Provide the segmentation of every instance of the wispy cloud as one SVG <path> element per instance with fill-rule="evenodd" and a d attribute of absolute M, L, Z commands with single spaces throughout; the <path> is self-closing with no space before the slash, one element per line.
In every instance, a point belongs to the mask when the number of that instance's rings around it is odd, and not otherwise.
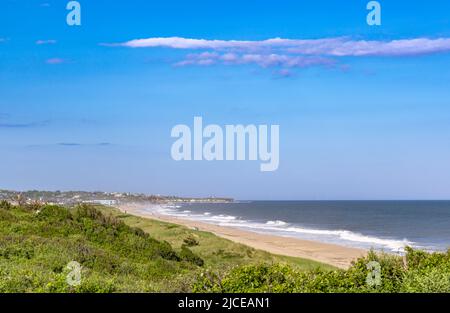
<path fill-rule="evenodd" d="M 62 64 L 67 62 L 67 60 L 60 58 L 51 58 L 44 61 L 48 64 L 53 65 Z"/>
<path fill-rule="evenodd" d="M 36 43 L 38 45 L 48 45 L 55 44 L 58 42 L 55 40 L 37 40 Z"/>
<path fill-rule="evenodd" d="M 20 121 L 20 117 L 18 122 L 17 118 L 13 118 L 10 114 L 6 113 L 0 112 L 0 128 L 28 128 L 43 127 L 51 125 L 54 126 L 75 127 L 93 125 L 98 125 L 99 121 L 91 119 L 85 118 L 75 118 L 71 117 L 69 118 L 65 118 L 61 117 L 56 119 L 55 118 L 42 120 L 38 121 Z"/>
<path fill-rule="evenodd" d="M 14 123 L 4 122 L 0 122 L 0 128 L 32 128 L 45 126 L 49 124 L 51 122 L 48 120 L 44 121 L 33 122 L 19 123 Z"/>
<path fill-rule="evenodd" d="M 133 48 L 161 48 L 197 51 L 197 53 L 190 52 L 180 61 L 174 63 L 176 67 L 190 66 L 209 66 L 218 64 L 227 65 L 240 65 L 251 64 L 266 68 L 277 68 L 276 74 L 280 77 L 288 77 L 292 75 L 291 68 L 304 68 L 318 66 L 333 68 L 341 57 L 388 57 L 411 56 L 450 52 L 450 38 L 439 38 L 435 39 L 425 38 L 416 38 L 384 41 L 380 40 L 356 40 L 349 37 L 324 38 L 320 39 L 288 39 L 276 38 L 257 41 L 196 39 L 179 37 L 154 37 L 143 39 L 136 39 L 121 43 L 107 44 L 102 45 L 115 47 L 119 46 Z"/>
<path fill-rule="evenodd" d="M 282 78 L 287 78 L 292 76 L 293 75 L 291 70 L 287 69 L 281 69 L 279 70 L 274 73 L 275 75 L 275 77 Z"/>
<path fill-rule="evenodd" d="M 117 44 L 109 44 L 112 46 L 121 46 L 135 48 L 142 48 L 163 47 L 175 49 L 185 49 L 196 50 L 200 49 L 221 50 L 264 51 L 284 50 L 294 54 L 341 57 L 344 56 L 398 56 L 428 54 L 443 52 L 450 52 L 450 38 L 439 38 L 435 39 L 425 38 L 419 38 L 385 41 L 373 40 L 369 41 L 365 40 L 355 40 L 345 37 L 301 40 L 303 39 L 288 39 L 276 38 L 258 41 L 222 40 L 216 40 L 196 39 L 177 37 L 154 37 L 156 38 L 137 39 Z"/>
<path fill-rule="evenodd" d="M 274 54 L 243 54 L 229 53 L 221 54 L 213 52 L 206 52 L 198 54 L 189 54 L 186 59 L 175 64 L 177 66 L 200 65 L 205 65 L 203 66 L 218 64 L 234 65 L 245 64 L 255 64 L 263 68 L 274 67 L 297 68 L 302 68 L 321 65 L 326 66 L 330 66 L 335 64 L 335 61 L 331 59 L 322 57 L 313 57 L 297 56 Z"/>
<path fill-rule="evenodd" d="M 25 147 L 30 148 L 53 148 L 58 147 L 71 149 L 72 148 L 95 147 L 100 147 L 98 148 L 105 147 L 116 146 L 115 144 L 107 142 L 91 143 L 70 142 L 60 142 L 58 143 L 37 144 L 34 144 L 28 145 Z"/>
<path fill-rule="evenodd" d="M 92 146 L 110 146 L 113 144 L 108 142 L 94 143 L 86 143 L 68 142 L 62 142 L 56 144 L 57 146 L 72 147 Z"/>

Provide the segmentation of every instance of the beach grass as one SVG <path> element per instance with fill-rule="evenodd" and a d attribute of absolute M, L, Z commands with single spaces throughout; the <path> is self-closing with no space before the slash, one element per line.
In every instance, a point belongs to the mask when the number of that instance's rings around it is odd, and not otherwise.
<path fill-rule="evenodd" d="M 148 218 L 141 217 L 129 214 L 125 214 L 115 208 L 109 207 L 99 207 L 100 210 L 106 214 L 111 214 L 133 227 L 139 227 L 156 239 L 168 241 L 175 249 L 180 249 L 186 239 L 193 237 L 198 241 L 198 245 L 190 247 L 192 251 L 202 257 L 205 261 L 205 266 L 213 270 L 220 271 L 224 269 L 230 269 L 237 266 L 245 264 L 272 263 L 278 263 L 287 264 L 295 267 L 301 270 L 319 269 L 330 270 L 336 269 L 334 266 L 307 259 L 273 254 L 265 251 L 252 248 L 215 235 L 213 233 L 192 229 L 185 226 L 175 224 Z"/>

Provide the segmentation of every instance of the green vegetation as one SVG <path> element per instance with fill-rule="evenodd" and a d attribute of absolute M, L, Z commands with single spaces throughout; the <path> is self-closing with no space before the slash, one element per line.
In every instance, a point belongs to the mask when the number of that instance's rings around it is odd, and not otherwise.
<path fill-rule="evenodd" d="M 177 275 L 194 270 L 202 263 L 201 259 L 186 247 L 180 252 L 174 250 L 169 243 L 154 239 L 140 229 L 128 226 L 118 218 L 102 214 L 99 210 L 88 206 L 80 206 L 71 210 L 55 206 L 46 206 L 37 211 L 29 207 L 13 207 L 4 201 L 0 206 L 0 292 L 71 292 L 157 291 L 169 290 L 168 286 L 175 286 L 168 283 L 177 281 Z M 83 266 L 83 284 L 74 288 L 70 287 L 66 282 L 67 271 L 65 266 L 71 261 L 77 261 Z"/>
<path fill-rule="evenodd" d="M 13 206 L 4 200 L 0 204 L 0 292 L 176 292 L 191 291 L 198 276 L 206 269 L 222 275 L 231 268 L 241 264 L 257 264 L 264 261 L 288 263 L 297 268 L 308 268 L 321 267 L 320 263 L 274 256 L 262 251 L 258 251 L 206 233 L 171 224 L 154 221 L 123 214 L 115 209 L 82 205 L 69 209 L 56 206 L 40 206 L 36 204 Z M 67 264 L 72 261 L 78 261 L 82 267 L 82 284 L 72 288 L 65 282 L 69 271 Z"/>
<path fill-rule="evenodd" d="M 407 248 L 406 263 L 403 258 L 396 256 L 371 252 L 366 257 L 358 260 L 347 270 L 324 271 L 319 269 L 310 271 L 300 271 L 289 266 L 280 264 L 270 265 L 265 264 L 244 266 L 233 270 L 223 278 L 206 271 L 195 284 L 194 291 L 199 292 L 223 292 L 232 293 L 241 292 L 245 293 L 254 292 L 307 293 L 406 293 L 450 293 L 450 250 L 446 253 L 426 253 L 422 251 L 417 251 Z M 368 283 L 367 279 L 371 272 L 366 266 L 373 261 L 380 263 L 381 274 L 379 283 Z"/>
<path fill-rule="evenodd" d="M 357 260 L 349 270 L 342 270 L 312 261 L 275 255 L 226 240 L 211 234 L 168 223 L 138 217 L 121 213 L 118 209 L 81 205 L 70 209 L 56 206 L 41 206 L 37 204 L 14 206 L 4 201 L 0 203 L 0 292 L 227 292 L 450 292 L 450 252 L 432 254 L 408 249 L 406 259 L 396 256 L 371 253 L 365 258 Z M 66 265 L 73 260 L 82 265 L 82 284 L 75 287 L 69 286 L 66 281 L 69 270 Z M 366 264 L 376 260 L 381 266 L 381 284 L 372 286 L 366 282 L 369 272 Z"/>
<path fill-rule="evenodd" d="M 208 269 L 221 275 L 235 267 L 242 265 L 265 263 L 271 264 L 276 263 L 288 264 L 301 270 L 321 268 L 325 270 L 336 269 L 332 266 L 320 263 L 315 261 L 292 257 L 275 255 L 261 250 L 257 250 L 252 248 L 217 236 L 211 233 L 192 229 L 182 226 L 150 219 L 143 218 L 128 214 L 124 214 L 116 209 L 108 207 L 96 207 L 106 215 L 111 215 L 121 220 L 130 226 L 141 229 L 157 240 L 163 240 L 169 242 L 172 247 L 180 248 L 185 245 L 204 260 L 205 264 L 196 274 Z"/>

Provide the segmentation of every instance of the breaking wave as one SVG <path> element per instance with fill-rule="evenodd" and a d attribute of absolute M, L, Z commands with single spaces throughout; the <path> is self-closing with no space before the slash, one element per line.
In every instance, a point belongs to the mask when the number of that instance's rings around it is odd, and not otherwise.
<path fill-rule="evenodd" d="M 374 248 L 380 250 L 388 250 L 392 252 L 403 252 L 406 245 L 415 247 L 415 244 L 407 239 L 402 239 L 384 238 L 366 235 L 348 230 L 339 230 L 317 229 L 304 227 L 279 220 L 271 220 L 264 222 L 259 222 L 246 220 L 237 216 L 222 214 L 214 214 L 210 212 L 193 213 L 189 210 L 180 210 L 180 206 L 158 206 L 156 210 L 158 214 L 173 216 L 224 226 L 235 227 L 261 233 L 265 233 L 310 240 L 314 240 L 363 248 Z"/>

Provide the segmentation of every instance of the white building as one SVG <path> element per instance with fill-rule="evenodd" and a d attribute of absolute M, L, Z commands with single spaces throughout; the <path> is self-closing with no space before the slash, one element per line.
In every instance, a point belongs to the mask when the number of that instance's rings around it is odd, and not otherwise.
<path fill-rule="evenodd" d="M 93 200 L 91 201 L 86 201 L 89 203 L 98 204 L 108 206 L 113 206 L 117 204 L 119 202 L 116 200 Z"/>

